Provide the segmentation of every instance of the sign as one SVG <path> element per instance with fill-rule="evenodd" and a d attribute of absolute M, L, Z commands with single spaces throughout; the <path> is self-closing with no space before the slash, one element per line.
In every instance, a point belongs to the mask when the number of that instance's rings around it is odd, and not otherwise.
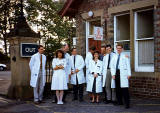
<path fill-rule="evenodd" d="M 21 57 L 30 57 L 34 54 L 38 52 L 38 45 L 35 43 L 21 43 Z"/>
<path fill-rule="evenodd" d="M 76 46 L 76 38 L 78 37 L 73 37 L 73 46 Z"/>
<path fill-rule="evenodd" d="M 94 27 L 94 40 L 103 40 L 103 28 L 101 27 Z"/>

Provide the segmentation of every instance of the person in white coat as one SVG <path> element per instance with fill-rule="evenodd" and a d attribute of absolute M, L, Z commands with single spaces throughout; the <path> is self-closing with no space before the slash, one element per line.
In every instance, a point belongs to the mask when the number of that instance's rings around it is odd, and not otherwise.
<path fill-rule="evenodd" d="M 46 61 L 46 57 L 43 53 L 44 51 L 44 47 L 41 45 L 39 45 L 38 48 L 38 53 L 34 54 L 31 58 L 29 64 L 31 73 L 31 77 L 30 84 L 33 88 L 34 90 L 34 100 L 35 104 L 38 104 L 42 102 L 43 97 L 43 93 L 46 79 L 46 73 L 45 69 Z"/>
<path fill-rule="evenodd" d="M 84 86 L 83 86 L 85 82 L 85 79 L 83 69 L 85 65 L 84 61 L 82 56 L 78 55 L 77 54 L 77 50 L 76 48 L 72 48 L 71 64 L 72 69 L 71 76 L 71 83 L 73 86 L 73 92 L 74 94 L 73 101 L 78 99 L 78 94 L 79 96 L 79 100 L 80 102 L 83 101 L 83 90 Z"/>
<path fill-rule="evenodd" d="M 66 65 L 65 72 L 66 70 L 66 75 L 67 85 L 69 82 L 69 76 L 71 73 L 71 67 L 70 54 L 66 52 L 70 51 L 69 50 L 69 48 L 68 44 L 64 44 L 62 47 L 62 51 L 63 50 L 66 61 Z M 66 102 L 66 97 L 68 93 L 68 90 L 66 90 L 64 91 L 63 102 Z"/>
<path fill-rule="evenodd" d="M 90 46 L 89 51 L 86 55 L 85 61 L 86 69 L 86 84 L 88 82 L 89 68 L 89 61 L 93 59 L 93 54 L 96 49 L 94 45 L 93 47 L 91 47 Z"/>
<path fill-rule="evenodd" d="M 56 58 L 53 59 L 52 63 L 52 67 L 54 71 L 52 79 L 51 90 L 56 90 L 57 102 L 57 104 L 63 104 L 63 100 L 62 102 L 64 90 L 67 90 L 68 89 L 66 77 L 66 71 L 65 73 L 66 63 L 66 59 L 64 57 L 64 52 L 61 50 L 57 50 L 56 53 Z"/>
<path fill-rule="evenodd" d="M 111 45 L 106 45 L 106 56 L 104 56 L 103 61 L 103 87 L 106 89 L 104 90 L 106 93 L 106 99 L 105 103 L 107 104 L 113 102 L 111 103 L 116 104 L 116 97 L 115 88 L 112 89 L 111 86 L 111 81 L 112 79 L 110 67 L 111 61 L 115 54 L 116 53 L 112 52 L 112 48 Z"/>
<path fill-rule="evenodd" d="M 121 105 L 123 104 L 122 98 L 124 98 L 125 106 L 125 108 L 129 108 L 130 106 L 130 100 L 128 88 L 129 88 L 129 80 L 131 76 L 131 71 L 129 59 L 123 52 L 123 46 L 119 44 L 117 44 L 116 46 L 117 52 L 117 54 L 112 58 L 111 65 L 112 82 L 112 86 L 110 87 L 115 88 L 116 88 L 116 93 L 118 104 Z"/>
<path fill-rule="evenodd" d="M 91 60 L 90 59 L 89 66 L 89 76 L 87 85 L 87 89 L 86 90 L 92 94 L 92 101 L 90 102 L 94 103 L 95 101 L 95 96 L 96 98 L 96 102 L 99 103 L 99 93 L 103 92 L 102 91 L 102 61 L 99 60 L 99 52 L 97 51 L 95 51 L 93 55 L 94 58 Z"/>
<path fill-rule="evenodd" d="M 71 67 L 70 54 L 66 52 L 70 51 L 69 50 L 69 48 L 68 44 L 64 44 L 62 47 L 62 51 L 63 50 L 66 61 L 66 69 L 65 67 L 66 75 L 67 83 L 69 83 L 69 75 L 71 72 Z"/>

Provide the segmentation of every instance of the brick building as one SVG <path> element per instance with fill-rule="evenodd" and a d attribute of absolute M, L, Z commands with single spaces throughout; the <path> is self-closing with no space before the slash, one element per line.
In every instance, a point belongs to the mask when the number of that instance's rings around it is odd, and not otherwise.
<path fill-rule="evenodd" d="M 76 24 L 77 44 L 78 52 L 84 56 L 87 51 L 88 53 L 88 48 L 92 45 L 96 45 L 98 50 L 102 44 L 112 44 L 115 50 L 116 43 L 120 43 L 124 45 L 124 50 L 130 57 L 131 66 L 132 70 L 132 77 L 130 81 L 130 87 L 131 94 L 140 97 L 160 98 L 160 0 L 67 0 L 64 6 L 60 12 L 60 16 L 68 16 L 75 19 L 77 23 Z M 103 27 L 103 40 L 94 40 L 94 27 Z"/>

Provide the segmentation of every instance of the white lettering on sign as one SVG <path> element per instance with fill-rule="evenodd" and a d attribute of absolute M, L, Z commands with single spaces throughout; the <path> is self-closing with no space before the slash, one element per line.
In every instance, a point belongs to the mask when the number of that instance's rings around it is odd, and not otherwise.
<path fill-rule="evenodd" d="M 30 52 L 36 52 L 36 48 L 25 48 L 25 52 L 29 53 Z"/>

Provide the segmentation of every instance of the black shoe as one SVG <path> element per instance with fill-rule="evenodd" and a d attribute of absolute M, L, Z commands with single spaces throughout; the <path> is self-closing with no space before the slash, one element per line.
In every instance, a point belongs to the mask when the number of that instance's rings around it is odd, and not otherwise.
<path fill-rule="evenodd" d="M 81 99 L 79 99 L 79 102 L 83 102 L 84 101 L 81 97 Z"/>
<path fill-rule="evenodd" d="M 104 104 L 107 100 L 105 97 L 103 100 Z"/>
<path fill-rule="evenodd" d="M 126 105 L 125 108 L 128 109 L 131 107 L 128 105 Z"/>
<path fill-rule="evenodd" d="M 123 102 L 118 102 L 118 105 L 123 105 Z"/>
<path fill-rule="evenodd" d="M 78 100 L 78 98 L 73 98 L 72 101 Z"/>
<path fill-rule="evenodd" d="M 105 104 L 108 104 L 112 102 L 111 100 L 107 100 L 106 102 L 105 100 Z"/>
<path fill-rule="evenodd" d="M 101 103 L 99 102 L 101 101 L 96 101 L 97 104 Z"/>
<path fill-rule="evenodd" d="M 35 101 L 34 104 L 39 105 L 41 103 L 39 101 Z"/>
<path fill-rule="evenodd" d="M 91 100 L 90 103 L 94 103 L 96 102 Z"/>
<path fill-rule="evenodd" d="M 44 101 L 40 100 L 39 99 L 39 103 L 46 103 Z"/>
<path fill-rule="evenodd" d="M 118 105 L 118 102 L 116 101 L 112 101 L 113 105 L 116 106 Z"/>

